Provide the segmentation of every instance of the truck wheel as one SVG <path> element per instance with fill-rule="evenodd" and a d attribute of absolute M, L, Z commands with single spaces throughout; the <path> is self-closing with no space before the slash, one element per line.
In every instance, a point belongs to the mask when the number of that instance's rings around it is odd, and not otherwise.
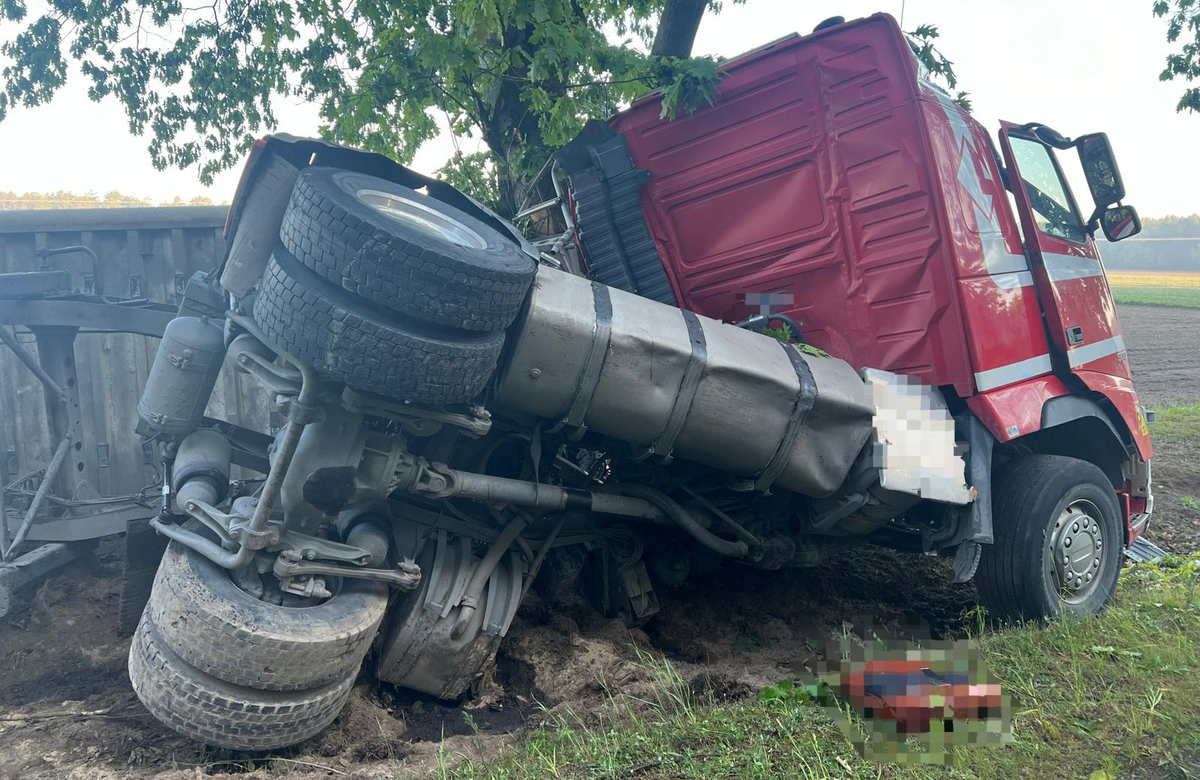
<path fill-rule="evenodd" d="M 286 248 L 303 264 L 337 286 L 389 310 L 435 324 L 468 330 L 485 331 L 503 330 L 514 320 L 530 287 L 537 263 L 510 239 L 489 226 L 451 206 L 410 189 L 376 177 L 325 167 L 312 167 L 300 174 L 279 234 Z"/>
<path fill-rule="evenodd" d="M 144 616 L 130 647 L 128 670 L 133 689 L 141 702 L 156 719 L 182 735 L 211 746 L 241 751 L 266 751 L 293 745 L 317 734 L 329 725 L 343 708 L 350 694 L 356 675 L 352 674 L 319 688 L 298 692 L 277 692 L 243 688 L 212 677 L 190 666 L 170 649 Z"/>
<path fill-rule="evenodd" d="M 269 691 L 296 691 L 321 687 L 333 681 L 356 675 L 387 608 L 388 591 L 384 584 L 346 578 L 333 597 L 312 607 L 286 607 L 263 602 L 235 585 L 228 572 L 197 553 L 173 542 L 169 546 L 158 569 L 146 615 L 164 645 L 195 669 L 221 680 L 240 686 Z"/>
<path fill-rule="evenodd" d="M 994 544 L 985 546 L 975 578 L 981 601 L 991 614 L 1002 619 L 1042 619 L 1062 613 L 1090 614 L 1101 611 L 1113 597 L 1119 575 L 1123 542 L 1118 505 L 1112 483 L 1096 465 L 1075 458 L 1047 455 L 1029 455 L 1006 465 L 998 474 L 993 490 Z"/>
<path fill-rule="evenodd" d="M 310 363 L 318 372 L 363 391 L 405 401 L 432 404 L 448 404 L 468 401 L 483 389 L 493 373 L 504 342 L 503 332 L 449 335 L 431 326 L 406 322 L 332 285 L 301 265 L 282 248 L 277 248 L 268 265 L 254 308 L 254 318 L 268 339 L 294 356 Z"/>

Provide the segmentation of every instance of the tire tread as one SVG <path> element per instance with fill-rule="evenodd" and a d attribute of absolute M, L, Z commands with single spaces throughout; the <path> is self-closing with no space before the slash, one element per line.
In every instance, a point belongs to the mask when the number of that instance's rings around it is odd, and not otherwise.
<path fill-rule="evenodd" d="M 405 401 L 432 404 L 450 404 L 468 401 L 485 387 L 496 367 L 504 342 L 503 332 L 475 335 L 457 340 L 411 328 L 376 312 L 364 302 L 360 306 L 340 290 L 323 290 L 318 280 L 303 279 L 302 269 L 285 269 L 283 263 L 295 262 L 277 249 L 267 267 L 254 308 L 254 318 L 269 340 L 282 349 L 311 364 L 320 373 L 362 391 Z"/>
<path fill-rule="evenodd" d="M 313 168 L 301 173 L 279 230 L 282 243 L 300 262 L 332 284 L 388 310 L 436 324 L 473 331 L 501 331 L 514 321 L 532 282 L 537 264 L 514 243 L 482 224 L 435 200 L 412 194 L 465 222 L 486 238 L 490 246 L 471 255 L 466 250 L 442 251 L 418 244 L 346 211 L 337 201 L 348 197 L 331 177 L 332 169 Z"/>
<path fill-rule="evenodd" d="M 155 718 L 176 732 L 202 743 L 231 750 L 254 751 L 274 750 L 300 742 L 319 733 L 337 717 L 348 699 L 355 679 L 353 675 L 309 691 L 283 693 L 242 688 L 212 677 L 190 666 L 167 647 L 148 620 L 144 616 L 131 643 L 128 666 L 131 683 L 140 701 Z"/>

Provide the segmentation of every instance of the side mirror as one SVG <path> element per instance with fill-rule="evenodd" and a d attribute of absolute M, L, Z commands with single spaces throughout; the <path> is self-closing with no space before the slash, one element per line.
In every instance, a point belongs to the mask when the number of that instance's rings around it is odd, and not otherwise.
<path fill-rule="evenodd" d="M 1076 143 L 1081 163 L 1097 210 L 1102 209 L 1123 199 L 1125 195 L 1125 188 L 1106 134 L 1102 133 L 1094 133 L 1078 137 Z"/>
<path fill-rule="evenodd" d="M 1142 226 L 1135 208 L 1131 206 L 1116 206 L 1105 210 L 1101 218 L 1101 224 L 1103 232 L 1108 241 L 1115 242 L 1137 234 L 1141 231 Z"/>

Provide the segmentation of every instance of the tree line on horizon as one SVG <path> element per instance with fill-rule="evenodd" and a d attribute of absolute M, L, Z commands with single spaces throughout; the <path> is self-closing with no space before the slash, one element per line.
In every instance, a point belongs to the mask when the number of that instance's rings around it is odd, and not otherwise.
<path fill-rule="evenodd" d="M 1177 272 L 1200 273 L 1200 213 L 1186 216 L 1169 216 L 1161 218 L 1143 218 L 1143 231 L 1136 236 L 1117 243 L 1100 242 L 1106 267 L 1111 270 Z"/>
<path fill-rule="evenodd" d="M 0 191 L 0 211 L 25 210 L 40 210 L 82 208 L 120 208 L 162 206 L 194 206 L 217 205 L 211 198 L 204 196 L 193 196 L 189 200 L 177 195 L 173 199 L 157 202 L 148 198 L 143 198 L 114 191 L 102 195 L 91 191 L 81 194 L 61 190 L 47 193 L 32 192 L 18 193 L 10 191 Z"/>

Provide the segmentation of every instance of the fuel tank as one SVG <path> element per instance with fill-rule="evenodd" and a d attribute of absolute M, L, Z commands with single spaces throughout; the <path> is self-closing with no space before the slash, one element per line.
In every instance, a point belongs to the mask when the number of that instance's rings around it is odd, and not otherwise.
<path fill-rule="evenodd" d="M 778 487 L 817 498 L 835 493 L 872 433 L 873 393 L 851 366 L 839 359 L 801 352 L 796 346 L 557 270 L 541 266 L 525 312 L 510 333 L 510 348 L 497 384 L 498 408 L 534 414 L 572 435 L 590 431 L 628 443 L 636 456 L 686 459 L 729 473 L 744 489 Z"/>

